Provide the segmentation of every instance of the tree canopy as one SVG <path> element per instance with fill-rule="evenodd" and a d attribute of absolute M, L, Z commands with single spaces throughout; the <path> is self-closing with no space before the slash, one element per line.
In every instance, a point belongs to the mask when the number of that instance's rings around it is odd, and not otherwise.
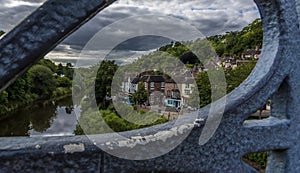
<path fill-rule="evenodd" d="M 32 84 L 32 86 L 31 91 L 37 94 L 43 98 L 47 99 L 51 97 L 53 92 L 55 88 L 55 85 L 52 85 L 56 83 L 54 79 L 53 72 L 47 67 L 40 65 L 34 65 L 28 72 L 28 74 L 31 80 Z"/>
<path fill-rule="evenodd" d="M 138 84 L 138 88 L 137 90 L 133 95 L 133 101 L 137 104 L 141 104 L 147 101 L 148 99 L 148 93 L 145 88 L 145 86 L 143 82 L 141 82 Z"/>
<path fill-rule="evenodd" d="M 4 118 L 9 111 L 14 111 L 20 107 L 28 105 L 37 100 L 54 99 L 59 97 L 63 97 L 71 94 L 71 82 L 70 78 L 62 77 L 55 75 L 57 67 L 51 60 L 45 59 L 41 59 L 37 64 L 31 68 L 26 72 L 16 79 L 10 86 L 0 93 L 0 120 L 4 115 Z M 67 66 L 62 67 L 67 69 Z M 73 69 L 68 67 L 68 69 L 73 70 Z"/>
<path fill-rule="evenodd" d="M 1 30 L 0 31 L 0 35 L 1 37 L 4 33 L 5 35 L 5 32 Z"/>
<path fill-rule="evenodd" d="M 115 61 L 102 61 L 98 70 L 95 83 L 95 90 L 96 100 L 99 106 L 100 107 L 104 109 L 108 107 L 109 106 L 109 102 L 106 98 L 111 96 L 111 88 L 112 82 L 114 75 L 118 68 L 118 67 L 115 63 Z"/>
<path fill-rule="evenodd" d="M 253 49 L 257 46 L 261 47 L 262 46 L 263 38 L 263 32 L 262 23 L 261 19 L 257 19 L 250 24 L 248 26 L 244 27 L 242 31 L 237 31 L 227 32 L 226 34 L 222 35 L 217 35 L 209 37 L 208 38 L 211 44 L 214 48 L 216 52 L 220 57 L 225 56 L 235 55 L 239 57 L 243 54 L 242 53 L 248 49 Z"/>

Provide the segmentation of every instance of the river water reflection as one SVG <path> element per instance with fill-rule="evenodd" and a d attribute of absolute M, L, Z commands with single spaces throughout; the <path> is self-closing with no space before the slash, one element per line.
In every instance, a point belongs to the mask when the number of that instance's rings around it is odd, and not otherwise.
<path fill-rule="evenodd" d="M 76 116 L 73 110 L 74 110 L 71 98 L 67 98 L 62 100 L 48 104 L 43 106 L 42 104 L 37 104 L 28 108 L 21 109 L 10 116 L 10 118 L 0 121 L 0 136 L 29 136 L 33 137 L 40 136 L 59 136 L 74 135 L 74 130 L 76 129 L 77 121 Z"/>

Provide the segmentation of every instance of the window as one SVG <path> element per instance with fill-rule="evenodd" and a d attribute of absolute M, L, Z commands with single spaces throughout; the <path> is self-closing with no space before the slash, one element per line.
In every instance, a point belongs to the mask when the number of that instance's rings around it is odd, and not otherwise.
<path fill-rule="evenodd" d="M 178 91 L 173 91 L 172 96 L 172 97 L 176 99 L 179 98 L 180 98 L 180 92 Z"/>
<path fill-rule="evenodd" d="M 167 92 L 167 97 L 171 97 L 171 91 L 169 89 Z"/>
<path fill-rule="evenodd" d="M 165 88 L 165 83 L 163 81 L 161 84 L 162 89 L 164 86 Z"/>
<path fill-rule="evenodd" d="M 190 84 L 186 84 L 185 87 L 186 88 L 190 88 Z"/>
<path fill-rule="evenodd" d="M 184 91 L 186 95 L 190 95 L 190 93 L 191 95 L 190 90 L 186 90 Z"/>
<path fill-rule="evenodd" d="M 154 87 L 154 82 L 151 82 L 150 86 L 153 87 Z"/>

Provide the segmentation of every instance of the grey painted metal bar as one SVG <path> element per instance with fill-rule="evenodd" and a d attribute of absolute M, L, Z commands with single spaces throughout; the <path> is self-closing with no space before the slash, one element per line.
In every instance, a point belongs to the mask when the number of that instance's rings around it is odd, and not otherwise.
<path fill-rule="evenodd" d="M 256 0 L 262 16 L 264 31 L 264 42 L 262 56 L 251 75 L 235 90 L 226 97 L 227 101 L 223 118 L 216 132 L 206 144 L 200 146 L 198 142 L 204 124 L 194 127 L 191 133 L 180 145 L 170 152 L 157 158 L 143 161 L 126 160 L 112 156 L 96 148 L 93 143 L 84 136 L 53 138 L 0 138 L 0 172 L 11 172 L 23 170 L 40 172 L 44 171 L 53 172 L 137 172 L 145 171 L 149 172 L 153 171 L 176 172 L 258 172 L 240 160 L 242 156 L 252 152 L 271 151 L 268 163 L 267 172 L 300 172 L 300 136 L 299 131 L 300 115 L 300 58 L 299 44 L 300 40 L 298 12 L 300 0 Z M 0 50 L 1 66 L 3 66 L 0 78 L 4 85 L 46 53 L 71 32 L 62 32 L 58 40 L 48 40 L 49 45 L 45 46 L 43 41 L 32 39 L 28 48 L 17 49 L 20 44 L 31 39 L 33 33 L 45 33 L 54 27 L 44 27 L 40 30 L 34 30 L 36 24 L 28 22 L 25 28 L 26 21 L 14 30 L 26 35 L 26 41 L 13 32 L 9 34 L 0 45 L 5 50 Z M 188 122 L 192 122 L 191 116 L 187 116 L 178 121 L 177 130 L 170 130 L 174 122 L 135 131 L 120 133 L 128 138 L 138 136 L 146 137 L 164 131 L 169 132 L 165 140 L 158 139 L 139 144 L 134 147 L 119 145 L 118 138 L 112 139 L 113 135 L 107 134 L 98 142 L 116 152 L 121 151 L 134 150 L 138 148 L 156 147 L 166 143 L 171 143 L 178 139 L 180 126 L 186 126 Z M 244 121 L 247 117 L 261 107 L 269 98 L 272 98 L 272 109 L 270 118 L 259 121 Z M 200 110 L 198 116 L 206 118 L 210 110 L 218 114 L 219 101 Z M 49 0 L 42 11 L 53 8 L 57 8 L 66 3 Z M 28 59 L 23 54 L 32 56 L 37 48 L 42 48 L 40 54 L 32 59 Z M 59 24 L 73 24 L 73 22 L 62 22 L 66 20 L 73 21 L 67 17 L 61 21 L 53 20 Z M 90 15 L 85 15 L 76 22 L 81 23 L 85 21 L 85 17 L 89 19 Z M 17 54 L 17 60 L 5 58 L 12 57 L 14 50 Z M 67 10 L 63 15 L 67 14 L 69 10 L 78 5 L 63 8 Z M 65 26 L 69 31 L 73 31 L 73 26 Z M 110 141 L 114 141 L 114 146 L 106 143 Z M 93 12 L 100 11 L 98 6 Z M 57 12 L 50 12 L 50 17 Z M 9 71 L 13 74 L 7 77 Z M 14 73 L 14 69 L 21 69 Z M 38 9 L 35 14 L 40 14 Z M 23 58 L 23 61 L 16 61 Z M 52 6 L 50 2 L 55 2 Z M 28 37 L 26 33 L 31 33 Z"/>

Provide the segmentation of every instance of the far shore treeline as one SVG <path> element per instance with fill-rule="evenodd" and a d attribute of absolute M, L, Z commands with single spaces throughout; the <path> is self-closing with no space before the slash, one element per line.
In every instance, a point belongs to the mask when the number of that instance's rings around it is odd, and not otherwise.
<path fill-rule="evenodd" d="M 73 69 L 71 63 L 64 66 L 62 64 L 56 65 L 51 61 L 47 59 L 41 59 L 37 64 L 32 67 L 13 82 L 10 86 L 0 93 L 0 120 L 9 117 L 10 113 L 16 111 L 21 108 L 31 105 L 35 103 L 40 102 L 44 103 L 53 101 L 58 100 L 71 95 L 71 90 L 73 73 Z"/>

